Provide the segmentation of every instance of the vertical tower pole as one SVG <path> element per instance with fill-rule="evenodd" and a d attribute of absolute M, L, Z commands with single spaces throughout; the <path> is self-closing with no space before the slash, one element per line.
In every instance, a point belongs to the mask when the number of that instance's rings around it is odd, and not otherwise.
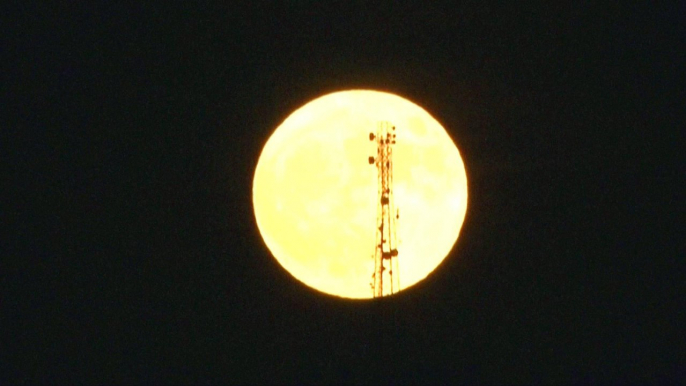
<path fill-rule="evenodd" d="M 396 142 L 396 127 L 384 121 L 379 123 L 376 134 L 370 132 L 369 137 L 370 141 L 375 141 L 377 148 L 376 157 L 369 157 L 369 163 L 375 165 L 377 169 L 377 204 L 374 267 L 371 284 L 374 297 L 379 297 L 399 291 L 399 283 L 397 258 L 398 254 L 396 236 L 396 221 L 399 217 L 394 201 L 393 188 L 393 146 Z"/>

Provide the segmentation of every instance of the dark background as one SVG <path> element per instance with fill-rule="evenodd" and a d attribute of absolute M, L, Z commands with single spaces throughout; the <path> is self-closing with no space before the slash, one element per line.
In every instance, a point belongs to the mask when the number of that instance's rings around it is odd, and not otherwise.
<path fill-rule="evenodd" d="M 214 384 L 221 383 L 423 383 L 684 383 L 682 265 L 683 249 L 683 164 L 675 168 L 683 145 L 685 8 L 660 5 L 547 5 L 507 6 L 469 2 L 292 1 L 279 4 L 229 1 L 181 6 L 141 2 L 127 5 L 91 2 L 67 6 L 21 3 L 3 6 L 2 67 L 4 165 L 3 219 L 0 383 Z M 469 179 L 469 209 L 458 242 L 442 265 L 423 282 L 397 296 L 377 301 L 351 302 L 318 293 L 297 282 L 272 259 L 257 230 L 251 203 L 252 176 L 260 151 L 273 129 L 294 109 L 322 94 L 354 87 L 394 92 L 423 106 L 445 126 L 461 151 Z"/>

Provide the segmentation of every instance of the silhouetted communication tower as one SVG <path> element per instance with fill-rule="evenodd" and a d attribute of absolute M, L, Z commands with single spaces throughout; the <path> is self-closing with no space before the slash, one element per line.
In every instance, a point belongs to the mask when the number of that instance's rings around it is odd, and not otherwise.
<path fill-rule="evenodd" d="M 394 203 L 393 186 L 393 146 L 396 142 L 396 127 L 387 122 L 383 121 L 378 123 L 376 134 L 372 132 L 369 133 L 369 139 L 377 143 L 377 153 L 375 158 L 370 156 L 368 160 L 370 165 L 376 165 L 377 171 L 377 207 L 374 261 L 374 270 L 371 285 L 374 298 L 395 293 L 400 290 L 398 263 L 397 258 L 398 254 L 396 232 L 396 222 L 399 218 L 399 212 Z"/>

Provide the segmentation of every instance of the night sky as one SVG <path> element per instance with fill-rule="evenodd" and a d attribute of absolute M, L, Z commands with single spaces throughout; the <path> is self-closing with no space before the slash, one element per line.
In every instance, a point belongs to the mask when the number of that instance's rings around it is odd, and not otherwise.
<path fill-rule="evenodd" d="M 435 1 L 302 1 L 280 2 L 220 2 L 171 6 L 153 2 L 85 2 L 80 6 L 17 4 L 3 7 L 2 52 L 2 137 L 4 165 L 2 219 L 0 383 L 276 384 L 631 383 L 685 382 L 683 261 L 683 164 L 675 168 L 684 144 L 684 8 L 650 5 L 507 6 Z M 322 94 L 355 87 L 394 92 L 424 107 L 446 128 L 460 150 L 468 174 L 469 202 L 460 237 L 446 260 L 425 281 L 391 299 L 352 302 L 320 293 L 296 281 L 272 258 L 257 230 L 251 199 L 252 176 L 262 147 L 272 132 L 295 108 Z"/>

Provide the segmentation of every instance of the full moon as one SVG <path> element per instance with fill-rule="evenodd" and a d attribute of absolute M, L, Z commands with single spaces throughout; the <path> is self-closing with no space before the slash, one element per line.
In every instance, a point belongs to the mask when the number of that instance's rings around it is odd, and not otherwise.
<path fill-rule="evenodd" d="M 442 125 L 423 108 L 408 100 L 390 93 L 370 90 L 346 90 L 325 95 L 310 101 L 290 114 L 275 130 L 265 145 L 258 160 L 253 182 L 253 202 L 256 221 L 264 242 L 280 265 L 299 281 L 321 292 L 345 298 L 364 299 L 373 297 L 371 286 L 374 269 L 374 255 L 377 244 L 378 171 L 370 158 L 377 155 L 377 144 L 370 140 L 370 133 L 376 133 L 379 122 L 388 122 L 395 126 L 396 142 L 393 146 L 392 194 L 395 204 L 394 214 L 397 243 L 396 273 L 400 290 L 404 290 L 427 277 L 446 257 L 457 241 L 467 208 L 467 179 L 464 165 L 457 147 Z"/>

